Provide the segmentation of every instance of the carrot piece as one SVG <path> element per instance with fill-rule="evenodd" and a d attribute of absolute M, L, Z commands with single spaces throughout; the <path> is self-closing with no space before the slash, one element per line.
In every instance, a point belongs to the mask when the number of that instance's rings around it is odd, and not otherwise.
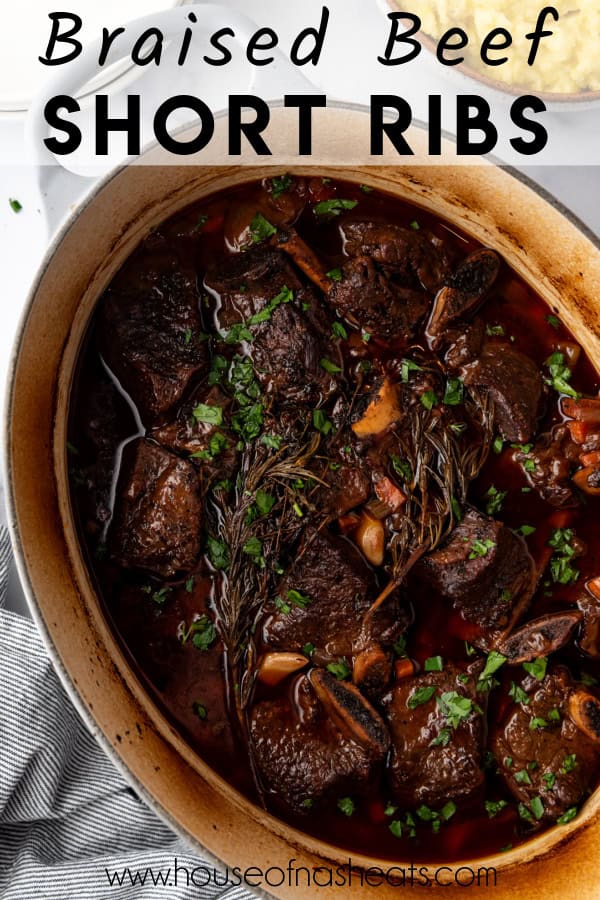
<path fill-rule="evenodd" d="M 589 424 L 577 421 L 569 421 L 567 425 L 573 441 L 578 444 L 583 444 L 587 439 L 593 430 Z"/>
<path fill-rule="evenodd" d="M 590 466 L 594 467 L 598 467 L 600 464 L 600 451 L 596 451 L 580 455 L 580 459 L 582 466 L 586 467 Z"/>
<path fill-rule="evenodd" d="M 589 423 L 600 424 L 600 399 L 582 399 L 576 400 L 572 398 L 564 398 L 562 402 L 562 410 L 564 415 L 578 421 Z"/>
<path fill-rule="evenodd" d="M 397 680 L 400 680 L 411 677 L 415 671 L 413 662 L 408 658 L 401 659 L 398 659 L 395 664 L 395 676 Z"/>
<path fill-rule="evenodd" d="M 396 512 L 402 508 L 407 502 L 407 497 L 402 490 L 395 485 L 390 479 L 384 476 L 379 479 L 375 485 L 375 492 L 380 501 L 386 505 L 392 512 Z"/>

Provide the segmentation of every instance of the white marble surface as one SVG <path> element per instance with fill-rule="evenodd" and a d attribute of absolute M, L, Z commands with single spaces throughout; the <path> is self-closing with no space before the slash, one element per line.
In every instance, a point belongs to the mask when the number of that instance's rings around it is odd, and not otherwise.
<path fill-rule="evenodd" d="M 31 165 L 16 165 L 15 160 L 25 159 L 22 118 L 0 113 L 0 258 L 2 275 L 0 301 L 0 387 L 4 391 L 11 350 L 21 311 L 36 272 L 50 241 L 44 208 L 45 198 L 40 196 L 38 189 L 38 171 Z M 595 233 L 600 235 L 600 167 L 538 166 L 523 170 L 577 216 Z M 281 33 L 308 23 L 297 7 L 291 8 L 277 0 L 229 0 L 229 5 L 262 21 L 279 22 Z M 368 82 L 357 83 L 357 73 L 323 66 L 317 79 L 319 86 L 332 96 L 349 101 L 365 101 L 371 86 Z M 350 19 L 350 28 L 356 30 L 359 12 L 363 18 L 360 25 L 365 34 L 381 20 L 383 13 L 374 0 L 370 8 L 371 16 L 366 18 L 364 0 L 360 0 L 355 19 Z M 25 608 L 17 578 L 13 574 L 9 596 L 9 606 L 22 612 Z M 220 87 L 235 91 L 235 70 L 229 70 Z M 22 211 L 17 214 L 10 209 L 9 198 L 16 198 L 22 205 Z M 344 9 L 348 17 L 358 0 L 343 0 Z M 281 96 L 285 91 L 285 83 L 278 82 L 271 96 Z M 65 198 L 64 210 L 54 210 L 55 215 L 65 213 L 73 197 Z M 340 0 L 334 0 L 329 5 L 340 9 Z M 12 161 L 2 165 L 2 159 Z"/>

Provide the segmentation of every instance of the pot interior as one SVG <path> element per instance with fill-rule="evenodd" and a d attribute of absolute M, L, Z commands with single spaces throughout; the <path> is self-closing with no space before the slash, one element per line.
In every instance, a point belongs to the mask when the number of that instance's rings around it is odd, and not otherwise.
<path fill-rule="evenodd" d="M 82 342 L 97 300 L 130 253 L 151 228 L 195 200 L 265 175 L 259 167 L 162 167 L 134 166 L 121 170 L 104 182 L 63 232 L 49 254 L 31 298 L 17 349 L 9 400 L 8 467 L 12 524 L 20 568 L 32 608 L 71 696 L 100 739 L 142 794 L 175 828 L 230 865 L 285 865 L 292 855 L 301 865 L 318 866 L 328 860 L 346 864 L 347 854 L 335 847 L 310 838 L 254 807 L 204 764 L 152 703 L 103 616 L 81 552 L 70 503 L 67 474 L 66 431 L 72 380 Z M 452 223 L 497 252 L 544 298 L 574 334 L 592 360 L 600 359 L 600 309 L 594 300 L 600 285 L 600 254 L 592 241 L 538 194 L 506 172 L 487 164 L 471 167 L 325 167 L 318 174 L 356 181 L 398 196 Z M 497 869 L 501 897 L 520 892 L 528 878 L 542 879 L 548 888 L 569 897 L 568 874 L 589 858 L 599 831 L 600 792 L 595 792 L 576 821 L 560 830 L 553 829 L 523 846 L 484 861 Z M 357 113 L 345 110 L 337 115 L 339 137 L 351 138 Z M 393 889 L 363 886 L 364 895 L 390 896 Z M 387 863 L 354 855 L 352 864 L 364 866 Z M 298 896 L 293 887 L 272 886 L 277 896 Z M 311 167 L 284 167 L 294 174 L 311 174 Z M 335 887 L 321 889 L 324 896 L 335 896 Z M 529 863 L 530 875 L 524 875 L 523 863 Z"/>

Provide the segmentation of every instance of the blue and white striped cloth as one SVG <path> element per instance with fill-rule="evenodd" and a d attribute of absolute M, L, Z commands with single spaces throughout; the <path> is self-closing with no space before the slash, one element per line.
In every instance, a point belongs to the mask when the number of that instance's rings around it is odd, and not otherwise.
<path fill-rule="evenodd" d="M 219 885 L 188 884 L 182 868 L 175 887 L 171 875 L 175 861 L 189 871 L 204 865 L 212 871 L 214 866 L 195 857 L 186 843 L 171 832 L 127 785 L 84 726 L 60 684 L 33 623 L 15 614 L 0 608 L 0 896 L 4 900 L 147 900 L 207 900 L 218 897 L 230 900 L 250 900 L 254 895 L 245 888 L 228 886 L 223 875 Z M 4 602 L 11 558 L 7 529 L 0 527 L 0 607 Z"/>

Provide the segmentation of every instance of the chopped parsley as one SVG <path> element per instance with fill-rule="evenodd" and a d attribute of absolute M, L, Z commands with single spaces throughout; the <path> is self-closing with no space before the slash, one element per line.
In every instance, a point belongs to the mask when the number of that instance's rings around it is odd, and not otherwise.
<path fill-rule="evenodd" d="M 202 615 L 197 619 L 193 620 L 189 627 L 181 632 L 180 639 L 182 644 L 186 644 L 190 639 L 193 646 L 197 649 L 203 651 L 207 651 L 215 641 L 217 636 L 215 627 L 211 620 L 206 615 Z"/>
<path fill-rule="evenodd" d="M 530 730 L 542 730 L 549 726 L 549 722 L 545 719 L 541 717 L 533 717 L 530 721 L 529 726 Z"/>
<path fill-rule="evenodd" d="M 172 591 L 172 588 L 165 586 L 159 589 L 153 591 L 151 586 L 147 585 L 142 588 L 142 591 L 150 596 L 153 602 L 159 606 L 163 606 L 168 598 Z"/>
<path fill-rule="evenodd" d="M 337 267 L 326 273 L 326 275 L 329 279 L 335 282 L 341 282 L 343 279 L 343 274 L 341 268 Z"/>
<path fill-rule="evenodd" d="M 562 816 L 557 819 L 557 825 L 565 825 L 569 823 L 575 819 L 578 813 L 578 807 L 570 807 Z"/>
<path fill-rule="evenodd" d="M 440 746 L 445 747 L 449 744 L 452 736 L 451 728 L 443 728 L 434 739 L 430 742 L 429 746 L 432 747 Z"/>
<path fill-rule="evenodd" d="M 460 378 L 449 378 L 446 384 L 445 392 L 443 400 L 443 404 L 447 406 L 457 406 L 463 403 L 464 397 L 464 384 Z"/>
<path fill-rule="evenodd" d="M 310 658 L 314 654 L 315 650 L 315 645 L 309 642 L 303 646 L 302 651 L 304 655 Z"/>
<path fill-rule="evenodd" d="M 527 525 L 524 525 L 519 528 L 515 530 L 515 534 L 520 535 L 526 537 L 533 535 L 536 531 L 536 527 Z"/>
<path fill-rule="evenodd" d="M 264 569 L 266 565 L 265 559 L 263 553 L 263 543 L 258 537 L 254 536 L 243 545 L 243 552 L 252 559 L 252 560 L 259 568 Z"/>
<path fill-rule="evenodd" d="M 13 212 L 17 214 L 21 212 L 23 208 L 21 203 L 17 199 L 9 198 L 9 204 Z"/>
<path fill-rule="evenodd" d="M 563 774 L 567 774 L 575 770 L 578 764 L 576 754 L 572 753 L 567 756 L 563 761 L 560 771 Z"/>
<path fill-rule="evenodd" d="M 489 323 L 486 327 L 486 336 L 505 336 L 505 330 L 502 325 L 489 325 Z"/>
<path fill-rule="evenodd" d="M 193 592 L 194 586 L 195 581 L 194 576 L 190 576 L 186 581 L 185 584 L 185 588 L 186 592 L 191 594 Z"/>
<path fill-rule="evenodd" d="M 281 195 L 289 190 L 293 184 L 293 178 L 288 174 L 283 174 L 285 175 L 278 176 L 271 179 L 271 192 L 274 199 L 278 199 Z"/>
<path fill-rule="evenodd" d="M 502 509 L 505 498 L 506 499 L 508 492 L 506 491 L 500 491 L 492 484 L 483 498 L 486 500 L 486 511 L 487 515 L 492 516 L 499 514 Z"/>
<path fill-rule="evenodd" d="M 216 432 L 210 436 L 207 448 L 203 450 L 192 453 L 190 457 L 192 459 L 199 459 L 205 461 L 211 461 L 218 457 L 223 450 L 228 446 L 228 439 L 221 432 Z"/>
<path fill-rule="evenodd" d="M 348 679 L 351 673 L 351 669 L 346 659 L 342 658 L 336 662 L 328 664 L 326 668 L 336 679 L 342 681 Z"/>
<path fill-rule="evenodd" d="M 408 383 L 410 376 L 410 372 L 422 371 L 422 367 L 417 364 L 411 360 L 404 357 L 401 362 L 401 379 L 403 383 Z"/>
<path fill-rule="evenodd" d="M 344 340 L 348 340 L 348 333 L 346 329 L 342 323 L 338 321 L 335 321 L 332 326 L 332 334 L 334 338 L 338 338 Z"/>
<path fill-rule="evenodd" d="M 334 374 L 341 373 L 342 369 L 338 365 L 326 358 L 323 358 L 320 360 L 320 364 L 323 369 L 330 374 Z"/>
<path fill-rule="evenodd" d="M 555 773 L 550 772 L 543 774 L 542 779 L 546 786 L 546 790 L 552 790 L 556 782 L 557 777 Z"/>
<path fill-rule="evenodd" d="M 571 564 L 577 554 L 572 542 L 575 537 L 574 529 L 558 529 L 553 531 L 548 542 L 549 546 L 555 551 L 550 562 L 550 570 L 553 582 L 567 586 L 578 582 L 580 571 Z"/>
<path fill-rule="evenodd" d="M 560 327 L 561 323 L 558 317 L 554 315 L 547 315 L 546 320 L 553 328 L 557 329 Z"/>
<path fill-rule="evenodd" d="M 546 657 L 542 657 L 529 662 L 523 663 L 523 669 L 530 675 L 535 678 L 540 682 L 544 680 L 546 674 L 548 661 Z"/>
<path fill-rule="evenodd" d="M 390 459 L 395 473 L 401 476 L 406 482 L 411 482 L 413 475 L 410 463 L 396 455 L 391 454 Z"/>
<path fill-rule="evenodd" d="M 413 691 L 408 701 L 408 709 L 415 709 L 420 706 L 423 705 L 431 700 L 435 694 L 436 688 L 433 686 L 423 686 Z"/>
<path fill-rule="evenodd" d="M 206 708 L 203 704 L 198 701 L 193 701 L 192 708 L 193 712 L 199 719 L 203 721 L 207 719 L 208 713 Z"/>
<path fill-rule="evenodd" d="M 493 801 L 487 800 L 485 802 L 485 809 L 487 814 L 490 819 L 495 818 L 508 804 L 506 800 Z"/>
<path fill-rule="evenodd" d="M 521 784 L 530 785 L 532 784 L 531 779 L 527 770 L 523 769 L 521 771 L 514 773 L 514 778 L 517 783 Z"/>
<path fill-rule="evenodd" d="M 491 651 L 487 658 L 485 666 L 480 676 L 477 686 L 478 692 L 489 692 L 498 682 L 492 677 L 506 662 L 508 658 L 495 651 Z"/>
<path fill-rule="evenodd" d="M 279 450 L 283 442 L 281 437 L 277 435 L 272 435 L 264 434 L 261 439 L 261 443 L 265 446 L 270 449 Z"/>
<path fill-rule="evenodd" d="M 374 189 L 371 187 L 365 184 L 360 184 L 360 189 L 363 193 L 368 194 L 372 193 Z"/>
<path fill-rule="evenodd" d="M 439 672 L 443 671 L 443 658 L 440 656 L 434 656 L 436 657 L 431 657 L 425 660 L 424 667 L 424 672 Z"/>
<path fill-rule="evenodd" d="M 476 711 L 472 699 L 459 694 L 455 691 L 450 692 L 446 692 L 437 698 L 437 702 L 441 710 L 451 727 L 456 729 L 462 721 L 470 716 L 472 712 Z"/>
<path fill-rule="evenodd" d="M 225 571 L 229 568 L 230 562 L 230 556 L 229 549 L 226 543 L 211 536 L 207 537 L 207 545 L 208 555 L 211 563 L 215 569 Z"/>
<path fill-rule="evenodd" d="M 545 362 L 550 374 L 550 378 L 545 379 L 546 383 L 559 393 L 579 400 L 581 396 L 569 383 L 572 376 L 572 371 L 565 363 L 565 355 L 561 352 L 556 351 Z"/>
<path fill-rule="evenodd" d="M 509 695 L 515 703 L 520 703 L 527 706 L 530 702 L 530 698 L 528 694 L 518 685 L 513 681 L 509 691 Z"/>
<path fill-rule="evenodd" d="M 337 807 L 344 815 L 348 817 L 352 816 L 355 810 L 355 805 L 352 799 L 347 797 L 338 800 Z"/>
<path fill-rule="evenodd" d="M 250 524 L 260 518 L 267 516 L 271 511 L 276 502 L 275 497 L 260 489 L 256 491 L 254 502 L 249 508 L 246 514 L 245 523 Z"/>
<path fill-rule="evenodd" d="M 490 550 L 494 549 L 496 545 L 495 542 L 490 539 L 483 540 L 475 539 L 472 544 L 469 559 L 472 560 L 486 556 Z"/>
<path fill-rule="evenodd" d="M 419 223 L 415 220 L 414 220 L 410 223 L 410 227 L 412 230 L 419 231 L 420 227 Z"/>
<path fill-rule="evenodd" d="M 492 445 L 493 451 L 497 456 L 502 453 L 504 445 L 504 441 L 502 437 L 498 435 L 495 438 Z"/>
<path fill-rule="evenodd" d="M 274 311 L 281 305 L 291 303 L 294 299 L 294 292 L 286 286 L 283 286 L 280 292 L 273 298 L 258 312 L 249 318 L 246 324 L 249 326 L 254 326 L 270 320 Z"/>
<path fill-rule="evenodd" d="M 344 211 L 353 209 L 358 205 L 358 201 L 352 200 L 348 200 L 337 198 L 333 198 L 333 199 L 322 201 L 314 206 L 314 212 L 317 216 L 328 217 L 333 217 L 338 216 Z"/>
<path fill-rule="evenodd" d="M 310 604 L 312 602 L 310 597 L 301 593 L 301 592 L 295 589 L 287 590 L 286 598 L 291 604 L 302 609 L 306 609 Z"/>
<path fill-rule="evenodd" d="M 271 237 L 277 233 L 277 229 L 259 212 L 257 212 L 250 223 L 250 232 L 253 243 L 259 243 Z"/>
<path fill-rule="evenodd" d="M 222 407 L 205 404 L 199 404 L 192 409 L 192 416 L 197 423 L 208 424 L 216 426 L 222 425 L 223 421 L 223 412 Z"/>
<path fill-rule="evenodd" d="M 327 437 L 332 431 L 334 426 L 331 421 L 321 409 L 315 409 L 312 414 L 313 427 Z"/>
<path fill-rule="evenodd" d="M 422 404 L 427 410 L 431 410 L 439 403 L 439 399 L 435 391 L 431 390 L 421 395 L 420 399 Z"/>

